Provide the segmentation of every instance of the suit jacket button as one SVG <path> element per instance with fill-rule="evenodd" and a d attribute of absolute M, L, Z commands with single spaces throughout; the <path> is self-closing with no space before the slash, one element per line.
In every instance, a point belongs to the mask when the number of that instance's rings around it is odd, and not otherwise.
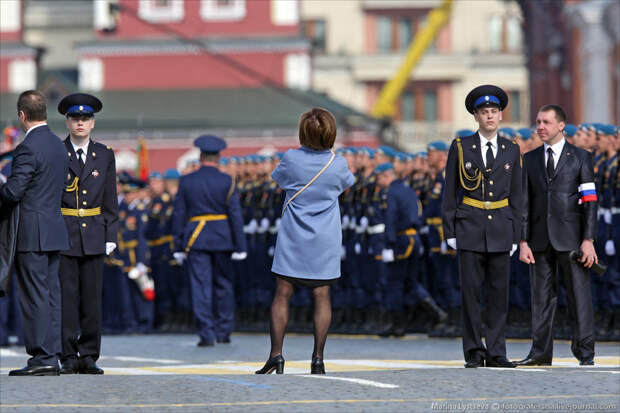
<path fill-rule="evenodd" d="M 491 220 L 492 220 L 492 215 L 488 215 L 488 219 Z"/>

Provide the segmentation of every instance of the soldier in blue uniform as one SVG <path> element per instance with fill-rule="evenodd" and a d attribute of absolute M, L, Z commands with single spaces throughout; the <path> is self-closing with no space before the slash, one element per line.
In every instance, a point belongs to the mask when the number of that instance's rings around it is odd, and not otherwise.
<path fill-rule="evenodd" d="M 173 230 L 175 249 L 174 257 L 179 263 L 187 258 L 191 287 L 194 312 L 199 324 L 200 346 L 213 346 L 215 341 L 229 344 L 234 322 L 234 306 L 233 273 L 230 259 L 244 259 L 248 256 L 246 242 L 243 232 L 243 220 L 235 185 L 231 176 L 221 173 L 217 168 L 219 152 L 226 147 L 226 143 L 218 137 L 207 135 L 196 139 L 193 144 L 200 149 L 201 168 L 196 171 L 181 178 L 179 185 L 179 190 L 174 203 Z"/>
<path fill-rule="evenodd" d="M 63 194 L 61 211 L 65 221 L 70 241 L 70 249 L 61 252 L 59 275 L 62 299 L 62 337 L 61 374 L 104 374 L 96 364 L 100 354 L 102 321 L 102 300 L 104 256 L 110 254 L 116 247 L 118 224 L 118 209 L 116 187 L 116 174 L 114 153 L 110 147 L 91 140 L 91 132 L 95 125 L 94 114 L 102 109 L 102 102 L 92 95 L 77 93 L 63 97 L 58 106 L 58 111 L 65 116 L 69 135 L 64 142 L 69 161 L 69 169 Z"/>
<path fill-rule="evenodd" d="M 614 143 L 616 154 L 615 166 L 610 172 L 611 179 L 610 186 L 612 188 L 611 205 L 612 218 L 611 229 L 611 240 L 613 244 L 606 247 L 610 261 L 609 266 L 615 270 L 620 275 L 620 159 L 620 125 L 615 128 L 615 139 Z M 610 303 L 614 312 L 611 327 L 610 339 L 615 341 L 620 340 L 620 279 L 616 278 L 611 280 L 610 297 Z"/>

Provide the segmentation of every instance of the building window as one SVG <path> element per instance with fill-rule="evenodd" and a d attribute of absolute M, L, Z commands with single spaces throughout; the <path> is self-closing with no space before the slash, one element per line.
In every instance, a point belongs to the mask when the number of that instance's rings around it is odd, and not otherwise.
<path fill-rule="evenodd" d="M 406 91 L 402 94 L 401 103 L 401 121 L 414 121 L 416 117 L 415 114 L 415 107 L 414 94 L 410 91 Z"/>
<path fill-rule="evenodd" d="M 493 15 L 488 22 L 488 29 L 489 47 L 491 51 L 504 53 L 520 51 L 522 49 L 523 41 L 523 36 L 520 19 L 515 16 L 505 16 Z"/>
<path fill-rule="evenodd" d="M 407 50 L 412 39 L 412 27 L 411 20 L 407 18 L 400 18 L 398 21 L 398 36 L 399 50 L 403 51 Z"/>
<path fill-rule="evenodd" d="M 424 94 L 424 121 L 435 121 L 438 119 L 437 96 L 437 92 L 433 90 L 434 91 L 426 91 Z"/>
<path fill-rule="evenodd" d="M 298 24 L 299 20 L 299 11 L 298 4 L 297 0 L 271 0 L 271 19 L 274 25 L 294 25 Z"/>
<path fill-rule="evenodd" d="M 80 90 L 99 91 L 103 89 L 104 81 L 104 69 L 102 60 L 97 58 L 88 58 L 80 60 L 78 67 L 78 82 Z"/>
<path fill-rule="evenodd" d="M 205 21 L 238 21 L 243 19 L 246 15 L 246 4 L 245 0 L 200 0 L 201 2 L 200 12 L 201 18 Z"/>
<path fill-rule="evenodd" d="M 377 16 L 377 32 L 378 40 L 377 44 L 380 52 L 390 52 L 392 49 L 392 37 L 391 18 L 387 16 Z"/>
<path fill-rule="evenodd" d="M 509 103 L 507 109 L 503 113 L 504 121 L 509 122 L 522 122 L 522 96 L 520 91 L 506 91 L 509 98 Z"/>
<path fill-rule="evenodd" d="M 326 48 L 326 27 L 324 20 L 312 20 L 308 21 L 303 21 L 301 24 L 301 34 L 311 41 L 312 47 L 315 52 L 325 52 Z"/>
<path fill-rule="evenodd" d="M 151 22 L 161 23 L 162 22 L 175 22 L 183 20 L 184 16 L 184 0 L 139 0 L 138 16 L 142 19 Z"/>
<path fill-rule="evenodd" d="M 19 1 L 0 1 L 0 32 L 15 32 L 21 30 L 21 8 L 22 6 Z"/>
<path fill-rule="evenodd" d="M 290 88 L 305 90 L 310 89 L 311 77 L 311 71 L 310 58 L 308 54 L 298 53 L 300 54 L 289 54 L 285 57 L 284 66 L 285 85 Z"/>

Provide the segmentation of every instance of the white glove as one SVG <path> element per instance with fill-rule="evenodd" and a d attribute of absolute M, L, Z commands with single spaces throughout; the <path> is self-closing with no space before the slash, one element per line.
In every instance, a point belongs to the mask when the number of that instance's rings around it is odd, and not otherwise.
<path fill-rule="evenodd" d="M 234 261 L 241 261 L 246 259 L 247 257 L 247 252 L 233 252 L 231 255 L 231 259 Z"/>
<path fill-rule="evenodd" d="M 343 215 L 342 220 L 342 227 L 343 229 L 347 229 L 349 226 L 350 219 L 348 215 Z"/>
<path fill-rule="evenodd" d="M 267 231 L 270 225 L 269 219 L 265 217 L 266 218 L 262 218 L 260 222 L 260 232 L 264 232 Z"/>
<path fill-rule="evenodd" d="M 2 174 L 0 172 L 0 183 L 5 183 L 7 182 L 7 178 Z"/>
<path fill-rule="evenodd" d="M 356 255 L 360 255 L 361 253 L 361 246 L 359 242 L 356 242 L 354 246 L 354 250 Z"/>
<path fill-rule="evenodd" d="M 429 232 L 429 228 L 428 226 L 424 226 L 420 229 L 419 233 L 422 234 L 428 234 Z"/>
<path fill-rule="evenodd" d="M 456 250 L 457 249 L 456 238 L 450 238 L 446 240 L 447 243 L 451 248 Z"/>
<path fill-rule="evenodd" d="M 389 263 L 394 261 L 394 253 L 392 249 L 383 249 L 382 252 L 382 261 L 385 263 Z"/>
<path fill-rule="evenodd" d="M 346 249 L 344 245 L 342 245 L 341 248 L 341 255 L 340 259 L 343 260 L 347 259 L 346 258 Z"/>
<path fill-rule="evenodd" d="M 610 210 L 606 210 L 604 213 L 604 222 L 609 225 L 612 223 L 612 214 Z"/>
<path fill-rule="evenodd" d="M 279 229 L 281 221 L 281 218 L 277 218 L 275 221 L 275 225 L 277 229 Z"/>
<path fill-rule="evenodd" d="M 182 265 L 186 258 L 186 253 L 182 252 L 174 252 L 173 255 L 174 259 L 176 260 L 179 265 Z"/>
<path fill-rule="evenodd" d="M 106 248 L 106 255 L 110 255 L 116 248 L 116 243 L 112 242 L 106 242 L 105 246 Z"/>
<path fill-rule="evenodd" d="M 423 256 L 425 251 L 424 245 L 420 244 L 419 249 L 419 256 Z"/>
<path fill-rule="evenodd" d="M 270 246 L 268 250 L 268 254 L 271 258 L 272 257 L 274 256 L 275 248 L 274 246 Z"/>
<path fill-rule="evenodd" d="M 252 219 L 245 227 L 244 225 L 244 232 L 248 233 L 249 234 L 254 234 L 256 231 L 258 227 L 258 223 L 257 223 L 256 219 Z"/>
<path fill-rule="evenodd" d="M 614 256 L 616 252 L 615 249 L 615 245 L 613 240 L 607 240 L 605 244 L 605 253 L 609 256 Z"/>
<path fill-rule="evenodd" d="M 446 241 L 442 241 L 440 245 L 440 252 L 445 255 L 447 253 L 448 247 Z"/>
<path fill-rule="evenodd" d="M 363 216 L 360 219 L 359 226 L 361 230 L 366 230 L 366 229 L 368 226 L 369 222 L 367 217 Z"/>
<path fill-rule="evenodd" d="M 510 256 L 512 256 L 517 249 L 518 244 L 512 244 L 511 250 L 510 252 Z"/>
<path fill-rule="evenodd" d="M 350 222 L 349 226 L 351 229 L 355 229 L 356 225 L 356 217 L 354 216 L 350 218 Z"/>

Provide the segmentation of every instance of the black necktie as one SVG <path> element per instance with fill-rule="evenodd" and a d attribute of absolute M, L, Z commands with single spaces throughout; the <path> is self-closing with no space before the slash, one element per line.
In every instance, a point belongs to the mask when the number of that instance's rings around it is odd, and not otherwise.
<path fill-rule="evenodd" d="M 554 165 L 553 150 L 549 147 L 547 150 L 548 156 L 546 168 L 547 168 L 547 174 L 549 179 L 552 179 L 554 175 Z"/>
<path fill-rule="evenodd" d="M 489 170 L 493 168 L 494 157 L 493 154 L 492 148 L 492 144 L 491 142 L 487 142 L 486 147 L 487 145 L 486 158 L 486 169 Z"/>
<path fill-rule="evenodd" d="M 76 152 L 81 167 L 83 168 L 84 166 L 84 162 L 82 158 L 82 156 L 84 153 L 84 152 L 80 147 Z"/>

